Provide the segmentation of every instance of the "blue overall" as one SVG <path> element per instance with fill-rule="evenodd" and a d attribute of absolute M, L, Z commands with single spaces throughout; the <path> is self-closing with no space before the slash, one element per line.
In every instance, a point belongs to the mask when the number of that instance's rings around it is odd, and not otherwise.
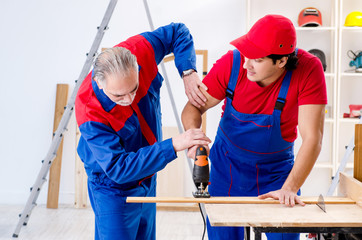
<path fill-rule="evenodd" d="M 173 52 L 177 69 L 181 75 L 184 70 L 191 69 L 196 69 L 196 60 L 193 39 L 187 27 L 181 23 L 172 23 L 150 32 L 146 32 L 133 36 L 115 46 L 128 49 L 137 59 L 139 84 L 136 96 L 131 106 L 120 106 L 113 102 L 98 86 L 89 73 L 78 90 L 75 106 L 76 118 L 81 134 L 78 146 L 78 153 L 84 164 L 88 177 L 89 198 L 95 215 L 95 240 L 156 240 L 156 203 L 126 203 L 127 196 L 150 197 L 156 195 L 156 174 L 177 157 L 172 142 L 171 138 L 162 141 L 162 133 L 160 95 L 163 78 L 158 71 L 158 65 L 166 55 Z"/>
<path fill-rule="evenodd" d="M 156 227 L 156 208 L 154 203 L 136 203 L 132 204 L 126 203 L 126 198 L 129 196 L 135 196 L 154 197 L 156 193 L 155 185 L 155 178 L 148 178 L 143 181 L 136 187 L 129 186 L 131 187 L 128 189 L 121 189 L 118 184 L 107 178 L 105 174 L 99 174 L 99 176 L 93 178 L 88 181 L 89 198 L 95 214 L 95 240 L 132 239 L 155 239 L 156 233 L 155 231 Z M 113 224 L 115 223 L 123 223 L 121 224 Z"/>
<path fill-rule="evenodd" d="M 212 196 L 257 196 L 272 191 L 280 189 L 288 176 L 294 164 L 293 142 L 287 142 L 282 138 L 280 124 L 281 112 L 284 105 L 291 78 L 292 72 L 288 70 L 284 78 L 275 107 L 272 115 L 260 114 L 247 114 L 239 112 L 233 107 L 232 102 L 235 88 L 238 78 L 241 61 L 240 51 L 234 49 L 233 56 L 233 66 L 228 85 L 227 92 L 226 104 L 223 116 L 220 122 L 215 141 L 211 149 L 210 154 L 211 166 L 209 191 Z M 244 239 L 244 232 L 242 227 L 211 227 L 208 220 L 208 235 L 210 240 L 221 239 Z M 290 240 L 299 239 L 299 234 L 271 233 L 267 234 L 268 239 L 286 239 Z"/>

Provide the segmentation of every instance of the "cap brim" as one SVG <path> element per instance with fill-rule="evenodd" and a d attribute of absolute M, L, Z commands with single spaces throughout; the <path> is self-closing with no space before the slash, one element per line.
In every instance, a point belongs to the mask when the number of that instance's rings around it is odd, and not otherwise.
<path fill-rule="evenodd" d="M 248 39 L 246 34 L 230 42 L 230 44 L 236 47 L 240 52 L 243 56 L 249 59 L 255 59 L 265 57 L 271 54 L 267 52 L 267 51 L 258 47 L 250 41 Z"/>
<path fill-rule="evenodd" d="M 305 26 L 309 24 L 316 24 L 318 26 L 322 26 L 321 19 L 320 17 L 316 16 L 306 16 L 302 18 L 299 22 L 299 26 L 301 27 Z"/>
<path fill-rule="evenodd" d="M 314 21 L 308 21 L 310 22 L 306 22 L 300 25 L 300 27 L 311 26 L 320 26 L 322 25 L 318 22 Z"/>

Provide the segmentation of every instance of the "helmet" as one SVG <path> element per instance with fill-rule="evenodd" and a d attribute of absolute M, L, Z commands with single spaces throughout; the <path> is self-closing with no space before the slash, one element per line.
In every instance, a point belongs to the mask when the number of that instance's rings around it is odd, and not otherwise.
<path fill-rule="evenodd" d="M 296 31 L 294 26 L 290 19 L 280 15 L 274 15 L 269 14 L 258 20 L 251 28 L 248 33 L 232 41 L 231 44 L 239 50 L 242 55 L 250 59 L 255 59 L 268 56 L 272 54 L 283 55 L 291 54 L 295 51 L 296 43 Z"/>
<path fill-rule="evenodd" d="M 344 26 L 358 26 L 362 27 L 362 12 L 355 11 L 350 13 L 349 13 L 346 18 Z"/>
<path fill-rule="evenodd" d="M 310 53 L 319 58 L 322 64 L 324 72 L 325 70 L 326 72 L 326 66 L 327 68 L 326 62 L 326 58 L 324 52 L 318 49 L 312 49 L 308 51 Z"/>
<path fill-rule="evenodd" d="M 301 10 L 298 17 L 298 25 L 301 27 L 313 27 L 322 26 L 322 16 L 320 11 L 316 8 L 312 7 L 308 7 Z"/>

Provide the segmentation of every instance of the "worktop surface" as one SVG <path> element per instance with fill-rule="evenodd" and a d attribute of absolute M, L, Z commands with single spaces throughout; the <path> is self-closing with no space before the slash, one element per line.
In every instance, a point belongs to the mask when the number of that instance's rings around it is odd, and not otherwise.
<path fill-rule="evenodd" d="M 304 206 L 298 205 L 291 207 L 279 204 L 205 204 L 206 210 L 212 226 L 241 226 L 264 227 L 362 227 L 362 208 L 356 204 L 326 204 L 326 213 L 321 210 L 316 204 L 308 204 Z"/>

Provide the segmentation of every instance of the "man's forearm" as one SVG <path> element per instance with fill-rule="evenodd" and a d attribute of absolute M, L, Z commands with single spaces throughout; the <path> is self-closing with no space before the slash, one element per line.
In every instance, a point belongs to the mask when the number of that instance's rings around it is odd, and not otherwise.
<path fill-rule="evenodd" d="M 199 109 L 194 106 L 189 102 L 188 102 L 183 110 L 181 117 L 184 128 L 186 130 L 193 128 L 200 128 L 202 123 L 202 118 L 201 116 L 202 114 Z"/>
<path fill-rule="evenodd" d="M 186 130 L 193 128 L 200 128 L 202 123 L 202 114 L 206 112 L 209 109 L 215 106 L 221 102 L 221 100 L 219 100 L 211 96 L 204 88 L 200 87 L 200 90 L 206 98 L 207 100 L 204 106 L 201 106 L 198 108 L 193 105 L 189 102 L 186 104 L 183 110 L 182 115 L 181 117 L 184 128 Z"/>
<path fill-rule="evenodd" d="M 314 139 L 304 140 L 301 147 L 298 152 L 295 161 L 294 165 L 289 175 L 282 188 L 292 191 L 296 193 L 301 187 L 310 173 L 316 161 L 321 150 L 321 140 L 317 137 Z"/>

